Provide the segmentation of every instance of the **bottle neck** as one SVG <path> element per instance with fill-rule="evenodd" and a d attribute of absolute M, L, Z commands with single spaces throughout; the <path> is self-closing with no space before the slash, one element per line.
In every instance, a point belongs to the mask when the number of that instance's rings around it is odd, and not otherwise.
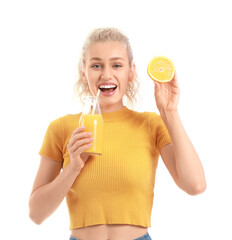
<path fill-rule="evenodd" d="M 100 104 L 98 99 L 95 97 L 89 97 L 85 99 L 85 103 L 83 111 L 83 114 L 101 114 Z"/>

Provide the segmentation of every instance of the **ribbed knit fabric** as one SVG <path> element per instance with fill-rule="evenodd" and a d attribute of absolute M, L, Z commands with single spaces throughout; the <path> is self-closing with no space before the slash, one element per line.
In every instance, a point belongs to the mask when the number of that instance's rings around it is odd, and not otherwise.
<path fill-rule="evenodd" d="M 104 141 L 103 154 L 100 156 L 90 156 L 84 167 L 76 179 L 70 190 L 66 196 L 66 200 L 70 217 L 70 229 L 79 228 L 99 224 L 123 224 L 138 225 L 146 227 L 151 227 L 150 221 L 153 203 L 154 189 L 156 171 L 160 149 L 172 141 L 165 126 L 161 118 L 157 113 L 147 112 L 140 113 L 124 107 L 121 110 L 110 113 L 102 113 L 104 121 Z M 63 161 L 63 169 L 67 166 L 70 160 L 67 145 L 71 136 L 73 131 L 77 128 L 81 113 L 73 115 L 70 114 L 57 119 L 51 122 L 48 128 L 41 148 L 39 154 L 58 161 Z"/>

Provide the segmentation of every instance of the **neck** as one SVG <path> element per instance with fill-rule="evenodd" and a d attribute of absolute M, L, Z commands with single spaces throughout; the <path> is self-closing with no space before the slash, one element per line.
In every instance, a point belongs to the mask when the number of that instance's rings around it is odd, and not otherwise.
<path fill-rule="evenodd" d="M 124 107 L 123 103 L 119 103 L 121 104 L 109 105 L 101 105 L 100 103 L 100 108 L 102 113 L 106 113 L 115 112 L 120 110 Z"/>

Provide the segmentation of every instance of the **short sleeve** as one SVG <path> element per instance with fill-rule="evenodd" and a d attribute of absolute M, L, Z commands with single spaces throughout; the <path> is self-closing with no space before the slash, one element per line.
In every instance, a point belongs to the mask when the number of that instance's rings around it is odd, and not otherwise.
<path fill-rule="evenodd" d="M 162 119 L 159 115 L 155 113 L 151 113 L 150 116 L 150 123 L 151 135 L 152 133 L 154 140 L 155 138 L 155 144 L 156 148 L 160 151 L 162 148 L 163 147 L 168 144 L 171 143 L 171 138 L 169 134 L 168 130 L 165 125 Z"/>
<path fill-rule="evenodd" d="M 63 161 L 63 152 L 62 154 L 63 146 L 63 134 L 62 118 L 58 118 L 50 123 L 46 131 L 41 148 L 39 152 L 39 153 L 41 156 L 45 156 L 54 160 L 59 161 Z"/>

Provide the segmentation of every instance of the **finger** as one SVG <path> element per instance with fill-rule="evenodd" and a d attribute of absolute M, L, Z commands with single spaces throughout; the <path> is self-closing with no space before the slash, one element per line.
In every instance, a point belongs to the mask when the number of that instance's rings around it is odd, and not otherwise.
<path fill-rule="evenodd" d="M 81 146 L 83 147 L 78 148 L 77 153 L 79 155 L 84 151 L 90 148 L 92 144 L 92 143 L 89 144 Z"/>
<path fill-rule="evenodd" d="M 90 155 L 90 154 L 86 152 L 82 152 L 80 155 L 81 158 L 86 162 L 88 159 Z"/>
<path fill-rule="evenodd" d="M 155 93 L 158 93 L 160 89 L 161 86 L 159 85 L 163 85 L 157 82 L 155 82 Z"/>
<path fill-rule="evenodd" d="M 172 80 L 177 80 L 178 76 L 177 78 L 177 73 L 175 69 L 174 75 Z"/>
<path fill-rule="evenodd" d="M 84 132 L 82 133 L 77 133 L 77 134 L 72 136 L 71 143 L 72 141 L 71 146 L 78 140 L 85 139 L 83 138 L 88 138 L 93 134 L 89 132 Z"/>
<path fill-rule="evenodd" d="M 85 144 L 88 144 L 94 141 L 94 139 L 92 138 L 85 138 L 85 139 L 78 141 L 72 146 L 70 150 L 72 151 L 70 152 L 75 152 L 79 147 Z"/>
<path fill-rule="evenodd" d="M 178 79 L 176 71 L 175 72 L 172 82 L 173 80 L 173 85 L 177 87 L 179 87 Z"/>
<path fill-rule="evenodd" d="M 75 135 L 77 133 L 83 132 L 85 128 L 84 126 L 80 127 L 79 127 L 74 130 L 72 134 L 73 135 Z"/>
<path fill-rule="evenodd" d="M 85 132 L 81 133 L 77 133 L 76 135 L 72 135 L 72 136 L 69 141 L 68 146 L 67 144 L 68 149 L 71 149 L 74 144 L 79 140 L 89 138 L 91 135 L 92 134 L 88 132 Z"/>
<path fill-rule="evenodd" d="M 71 139 L 75 141 L 75 140 L 80 139 L 91 136 L 93 134 L 90 132 L 81 132 L 77 130 L 73 131 L 73 133 L 70 139 L 71 141 Z"/>
<path fill-rule="evenodd" d="M 175 72 L 174 75 L 177 79 L 177 73 L 175 68 Z"/>

